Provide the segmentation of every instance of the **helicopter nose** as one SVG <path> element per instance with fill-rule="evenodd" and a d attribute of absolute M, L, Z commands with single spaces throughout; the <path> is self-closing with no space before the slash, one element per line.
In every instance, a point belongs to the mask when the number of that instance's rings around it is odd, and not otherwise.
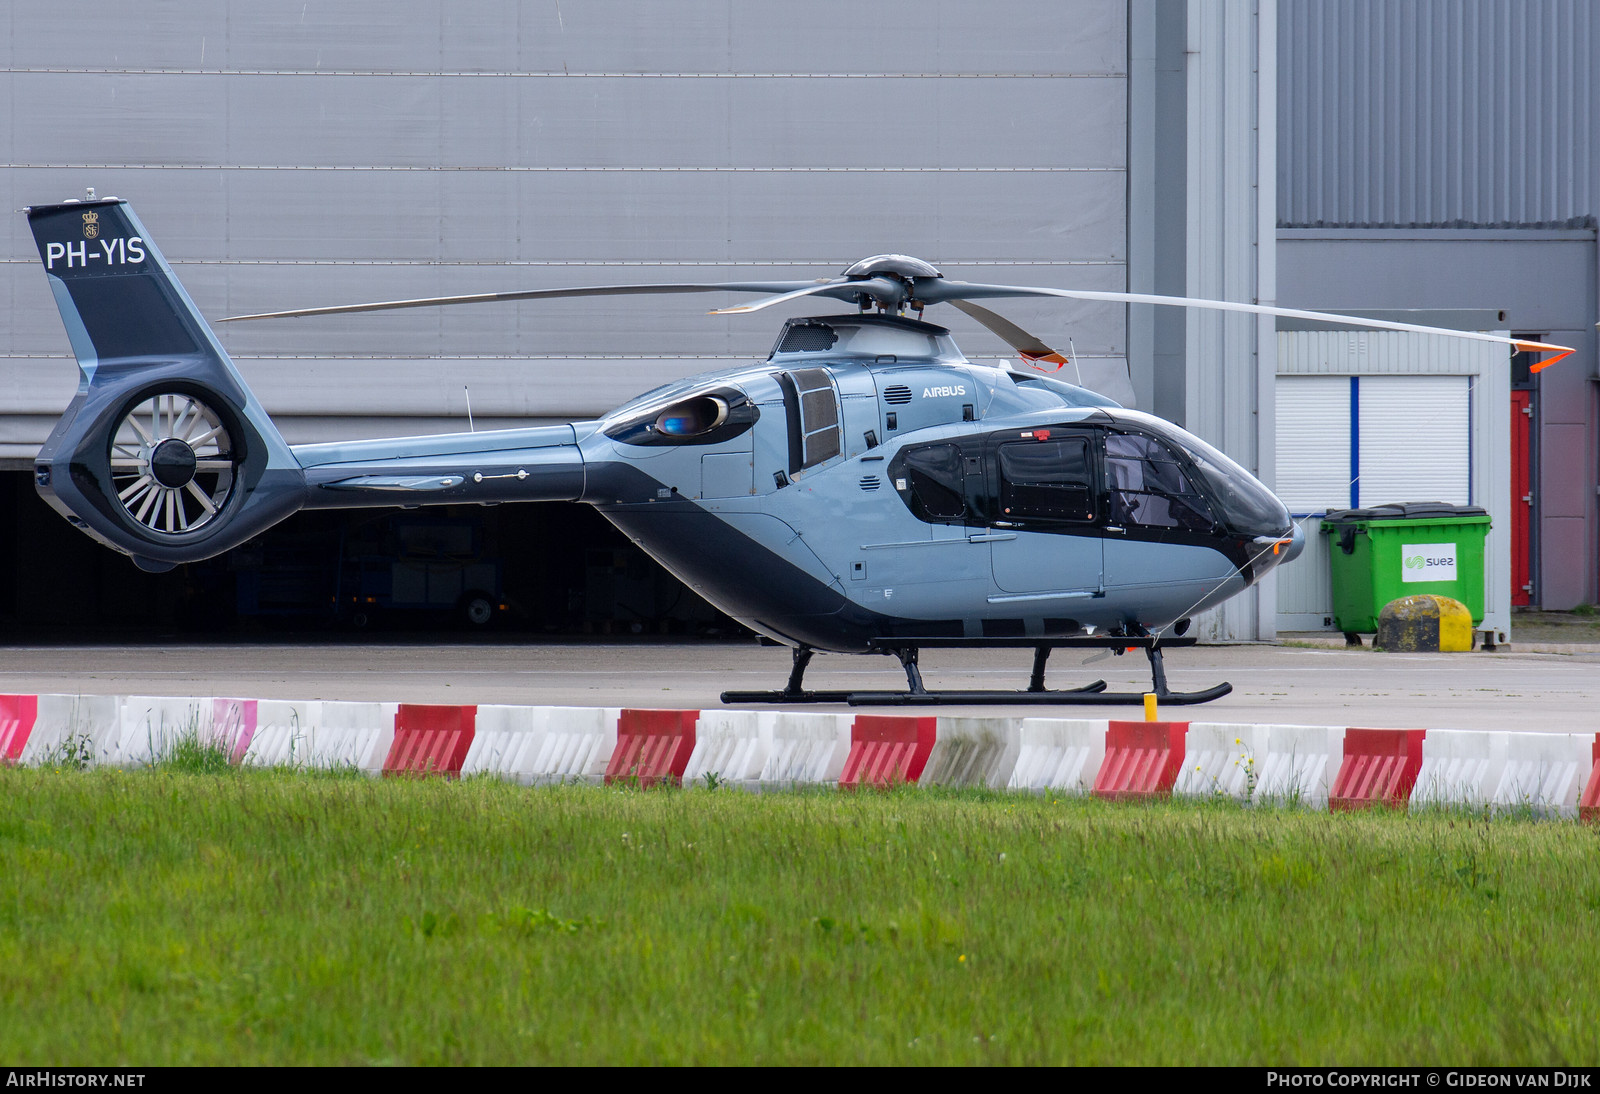
<path fill-rule="evenodd" d="M 1305 545 L 1305 536 L 1304 527 L 1298 522 L 1294 522 L 1292 528 L 1291 543 L 1285 548 L 1278 565 L 1293 561 L 1300 555 Z"/>

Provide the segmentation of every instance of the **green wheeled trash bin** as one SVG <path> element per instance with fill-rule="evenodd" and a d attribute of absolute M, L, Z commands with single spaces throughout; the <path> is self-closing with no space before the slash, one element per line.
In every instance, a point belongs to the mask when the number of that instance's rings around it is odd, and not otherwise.
<path fill-rule="evenodd" d="M 1485 600 L 1485 544 L 1492 520 L 1484 508 L 1436 502 L 1412 502 L 1328 512 L 1322 522 L 1320 532 L 1330 536 L 1329 551 L 1335 625 L 1355 643 L 1360 633 L 1376 633 L 1378 617 L 1384 606 L 1401 597 L 1419 594 L 1440 594 L 1462 602 L 1470 612 L 1474 628 L 1483 621 Z"/>

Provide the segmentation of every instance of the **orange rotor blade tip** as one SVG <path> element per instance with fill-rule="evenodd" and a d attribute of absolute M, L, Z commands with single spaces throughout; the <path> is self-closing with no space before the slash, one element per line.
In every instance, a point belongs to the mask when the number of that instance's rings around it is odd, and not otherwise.
<path fill-rule="evenodd" d="M 1576 352 L 1574 348 L 1557 345 L 1526 341 L 1516 341 L 1513 346 L 1520 351 L 1529 352 L 1551 351 L 1555 355 L 1530 365 L 1530 371 L 1536 373 L 1560 361 Z"/>

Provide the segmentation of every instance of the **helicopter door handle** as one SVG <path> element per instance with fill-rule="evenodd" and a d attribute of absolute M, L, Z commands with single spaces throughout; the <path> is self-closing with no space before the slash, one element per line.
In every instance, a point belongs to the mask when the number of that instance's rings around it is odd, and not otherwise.
<path fill-rule="evenodd" d="M 1126 530 L 1124 526 L 1116 525 L 1108 525 L 1105 529 L 1106 532 L 1111 533 L 1124 534 Z"/>
<path fill-rule="evenodd" d="M 1018 537 L 1016 533 L 987 533 L 983 534 L 969 535 L 968 542 L 975 543 L 1015 540 Z"/>

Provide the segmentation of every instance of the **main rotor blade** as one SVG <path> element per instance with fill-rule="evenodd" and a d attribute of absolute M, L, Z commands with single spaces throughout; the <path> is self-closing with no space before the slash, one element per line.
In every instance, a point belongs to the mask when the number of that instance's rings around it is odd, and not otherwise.
<path fill-rule="evenodd" d="M 798 288 L 818 285 L 817 281 L 781 281 L 690 284 L 652 284 L 574 287 L 397 300 L 229 316 L 219 321 L 224 322 L 351 313 L 435 306 L 555 298 L 717 292 L 787 293 Z"/>
<path fill-rule="evenodd" d="M 883 277 L 850 280 L 839 278 L 797 289 L 749 303 L 716 310 L 709 313 L 714 315 L 751 313 L 782 303 L 812 295 L 824 295 L 847 301 L 866 294 L 884 306 L 894 306 L 904 301 L 909 294 L 905 286 L 897 280 Z"/>
<path fill-rule="evenodd" d="M 974 319 L 998 336 L 1020 354 L 1026 360 L 1052 363 L 1059 366 L 1067 363 L 1067 358 L 1035 336 L 994 312 L 965 300 L 953 299 L 949 303 Z"/>
<path fill-rule="evenodd" d="M 1508 345 L 1524 352 L 1550 351 L 1556 355 L 1531 366 L 1533 371 L 1539 371 L 1575 352 L 1575 348 L 1484 333 L 1358 317 L 1334 313 L 1276 307 L 1200 298 L 1102 291 L 994 285 L 929 279 L 925 284 L 919 281 L 917 298 L 926 303 L 966 301 L 975 298 L 1048 297 L 1188 307 L 1253 314 L 1279 316 L 1374 329 L 1442 335 Z"/>

